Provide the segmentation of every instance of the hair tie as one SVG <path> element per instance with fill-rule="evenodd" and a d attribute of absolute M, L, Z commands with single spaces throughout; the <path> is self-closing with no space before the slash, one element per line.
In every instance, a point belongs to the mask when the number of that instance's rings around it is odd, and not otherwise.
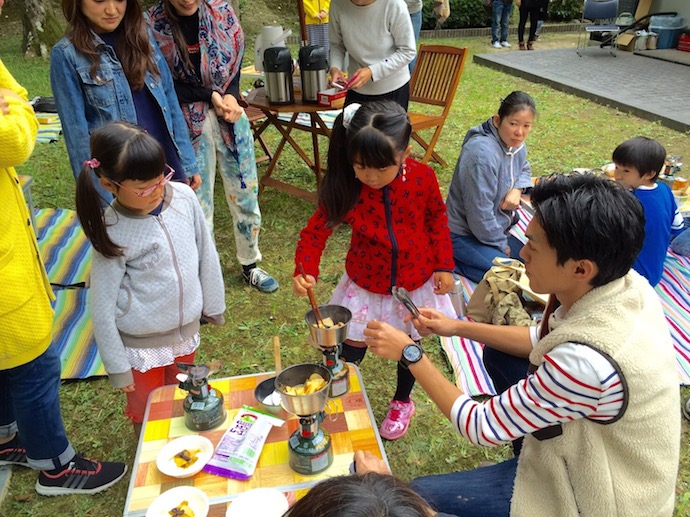
<path fill-rule="evenodd" d="M 358 109 L 361 107 L 361 104 L 356 103 L 352 103 L 347 106 L 343 109 L 343 122 L 342 120 L 343 125 L 346 129 L 349 128 L 351 122 Z"/>
<path fill-rule="evenodd" d="M 91 158 L 91 159 L 85 161 L 82 163 L 86 166 L 89 166 L 90 168 L 95 170 L 97 168 L 101 165 L 99 161 L 95 158 Z"/>

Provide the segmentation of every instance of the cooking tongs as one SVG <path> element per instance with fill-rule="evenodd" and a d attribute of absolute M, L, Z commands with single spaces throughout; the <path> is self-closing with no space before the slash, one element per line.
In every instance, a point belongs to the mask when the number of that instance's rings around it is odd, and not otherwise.
<path fill-rule="evenodd" d="M 396 300 L 402 303 L 405 307 L 412 315 L 416 319 L 421 314 L 417 307 L 411 299 L 408 292 L 405 288 L 401 287 L 393 286 L 391 290 L 392 294 Z"/>

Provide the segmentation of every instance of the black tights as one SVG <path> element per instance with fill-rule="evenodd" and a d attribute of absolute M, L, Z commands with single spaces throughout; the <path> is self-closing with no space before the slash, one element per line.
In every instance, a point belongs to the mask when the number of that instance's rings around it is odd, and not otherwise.
<path fill-rule="evenodd" d="M 404 402 L 408 402 L 410 397 L 411 392 L 415 382 L 415 379 L 412 373 L 398 362 L 397 365 L 397 385 L 393 400 Z M 340 357 L 346 361 L 359 365 L 366 355 L 367 347 L 356 347 L 343 342 L 341 350 Z"/>
<path fill-rule="evenodd" d="M 538 21 L 539 9 L 525 7 L 522 4 L 519 9 L 518 38 L 519 42 L 524 42 L 524 35 L 526 23 L 529 15 L 530 24 L 529 35 L 529 42 L 535 41 L 536 30 Z"/>

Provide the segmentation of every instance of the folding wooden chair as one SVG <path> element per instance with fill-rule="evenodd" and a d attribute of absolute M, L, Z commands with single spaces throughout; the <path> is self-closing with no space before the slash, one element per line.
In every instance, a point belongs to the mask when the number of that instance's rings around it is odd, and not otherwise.
<path fill-rule="evenodd" d="M 424 148 L 425 153 L 421 161 L 426 164 L 431 158 L 446 168 L 447 164 L 434 150 L 436 144 L 450 110 L 460 79 L 468 52 L 468 48 L 463 48 L 441 45 L 426 45 L 422 44 L 419 50 L 416 63 L 410 83 L 410 101 L 430 106 L 437 106 L 442 108 L 440 114 L 431 114 L 408 111 L 412 127 L 412 138 Z M 432 138 L 428 143 L 419 135 L 419 131 L 435 128 Z"/>

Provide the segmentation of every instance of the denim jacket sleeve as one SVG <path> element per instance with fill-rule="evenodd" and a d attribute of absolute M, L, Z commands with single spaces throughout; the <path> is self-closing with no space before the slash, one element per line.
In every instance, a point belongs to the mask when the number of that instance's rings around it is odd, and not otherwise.
<path fill-rule="evenodd" d="M 169 127 L 173 141 L 178 151 L 185 175 L 189 177 L 199 173 L 198 167 L 196 163 L 194 150 L 191 143 L 189 129 L 186 121 L 181 110 L 169 67 L 164 57 L 161 52 L 155 39 L 149 29 L 150 42 L 152 46 L 156 63 L 160 73 L 160 81 L 166 96 L 169 109 L 170 122 Z"/>
<path fill-rule="evenodd" d="M 50 65 L 50 79 L 52 91 L 55 98 L 58 112 L 61 121 L 69 158 L 75 179 L 78 175 L 83 162 L 89 158 L 89 130 L 85 112 L 85 102 L 81 87 L 81 83 L 76 66 L 69 58 L 69 54 L 64 46 L 59 43 L 51 50 Z"/>

